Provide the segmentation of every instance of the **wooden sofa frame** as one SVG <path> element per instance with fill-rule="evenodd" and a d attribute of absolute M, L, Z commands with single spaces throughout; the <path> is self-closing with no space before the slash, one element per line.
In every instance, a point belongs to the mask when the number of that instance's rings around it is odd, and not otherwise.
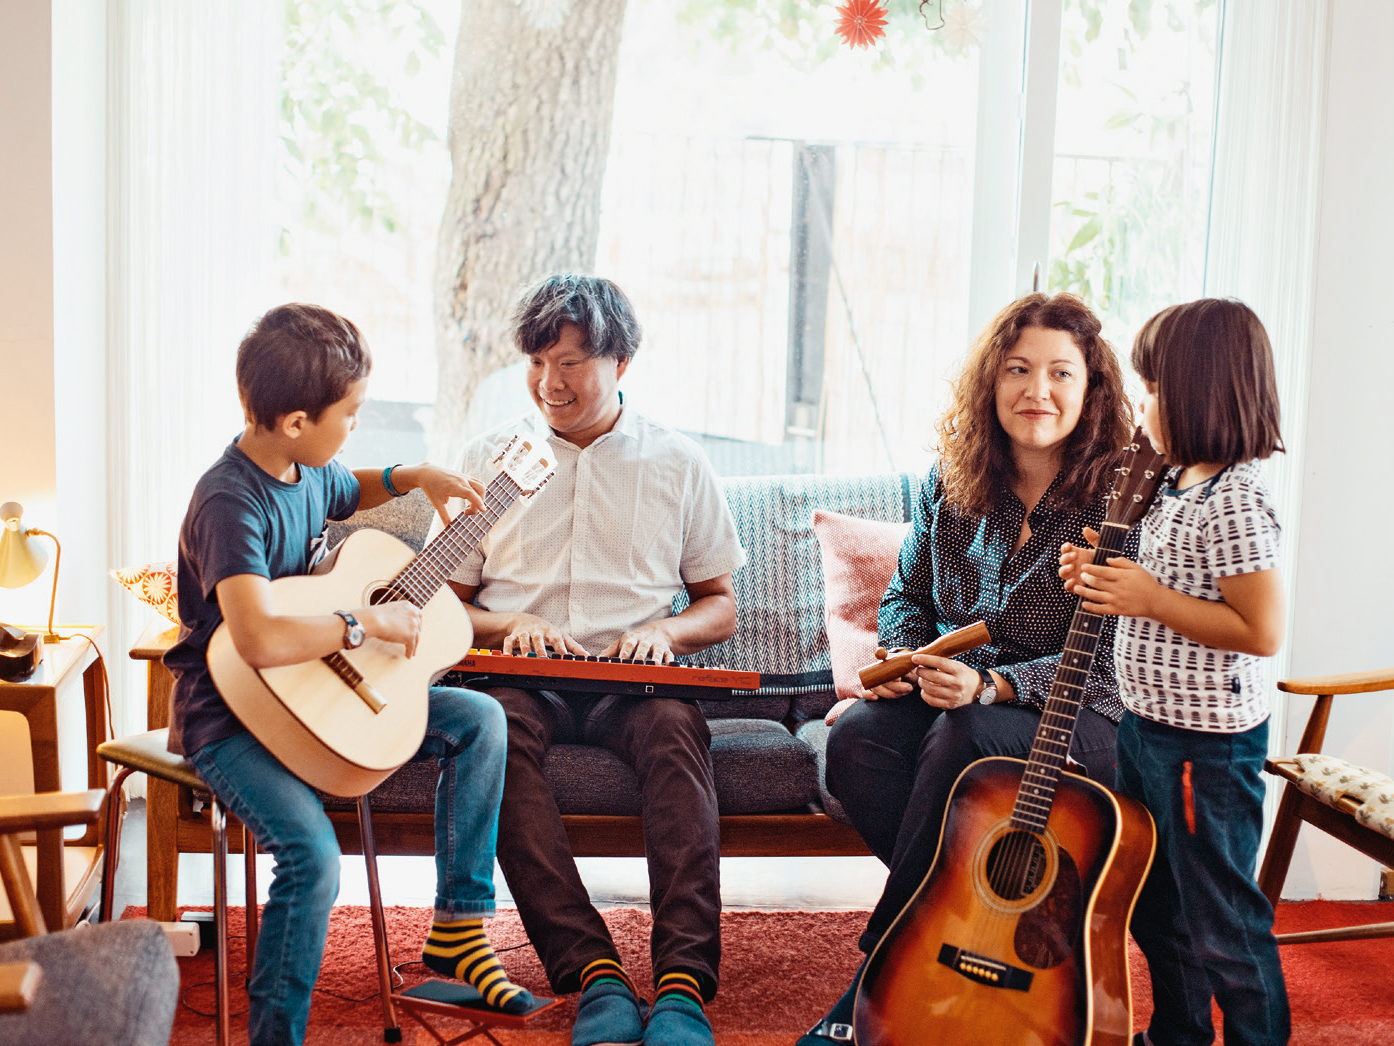
<path fill-rule="evenodd" d="M 149 918 L 165 921 L 176 919 L 179 853 L 211 853 L 212 843 L 207 810 L 195 812 L 190 796 L 169 783 L 153 778 L 148 781 L 147 816 L 147 901 Z M 808 812 L 722 816 L 720 822 L 722 856 L 859 856 L 871 853 L 854 829 L 811 807 Z M 637 816 L 563 815 L 573 854 L 578 857 L 639 857 L 645 854 L 641 820 Z M 173 678 L 160 660 L 177 636 L 177 629 L 158 618 L 147 627 L 129 653 L 133 659 L 147 662 L 147 729 L 168 727 Z M 429 857 L 435 853 L 433 814 L 373 812 L 373 833 L 378 854 Z M 362 853 L 356 809 L 329 812 L 344 854 Z M 240 853 L 242 832 L 232 830 L 237 821 L 229 815 L 229 850 Z"/>

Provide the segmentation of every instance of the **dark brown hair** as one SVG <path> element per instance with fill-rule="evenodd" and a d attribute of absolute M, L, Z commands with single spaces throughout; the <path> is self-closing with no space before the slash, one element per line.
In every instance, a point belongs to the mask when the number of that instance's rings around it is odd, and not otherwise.
<path fill-rule="evenodd" d="M 629 299 L 614 282 L 599 277 L 575 274 L 554 274 L 539 281 L 523 292 L 512 317 L 515 344 L 521 352 L 530 355 L 546 350 L 559 340 L 564 325 L 571 324 L 578 328 L 591 357 L 611 357 L 622 362 L 632 358 L 640 345 L 641 331 Z"/>
<path fill-rule="evenodd" d="M 1137 374 L 1156 389 L 1160 422 L 1170 465 L 1189 466 L 1202 463 L 1224 465 L 1265 458 L 1284 449 L 1280 428 L 1280 412 L 1271 345 L 1261 321 L 1250 308 L 1237 300 L 1209 298 L 1170 307 L 1149 318 L 1136 336 L 1131 359 Z"/>
<path fill-rule="evenodd" d="M 275 307 L 258 319 L 239 347 L 236 364 L 237 386 L 247 421 L 264 428 L 273 428 L 281 417 L 303 409 L 311 421 L 318 421 L 324 410 L 345 397 L 350 385 L 370 374 L 372 357 L 356 325 L 327 309 L 313 305 L 293 303 Z"/>
<path fill-rule="evenodd" d="M 1101 322 L 1081 300 L 1073 295 L 1033 293 L 1017 300 L 1000 311 L 975 342 L 954 384 L 951 402 L 938 425 L 941 478 L 947 504 L 966 514 L 983 517 L 992 510 L 1001 489 L 1015 479 L 1016 468 L 1008 437 L 996 414 L 996 389 L 1001 364 L 1026 328 L 1036 327 L 1066 332 L 1083 357 L 1087 373 L 1087 386 L 1080 418 L 1063 450 L 1064 479 L 1056 494 L 1056 505 L 1077 509 L 1102 499 L 1110 486 L 1114 464 L 1133 429 L 1132 410 L 1125 394 L 1121 370 L 1113 350 L 1101 335 Z"/>

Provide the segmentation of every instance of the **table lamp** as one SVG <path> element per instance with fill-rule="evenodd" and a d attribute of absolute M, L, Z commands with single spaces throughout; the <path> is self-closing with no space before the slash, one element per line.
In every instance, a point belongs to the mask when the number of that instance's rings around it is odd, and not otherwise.
<path fill-rule="evenodd" d="M 44 547 L 32 539 L 36 536 L 45 536 L 54 542 L 56 555 L 47 631 L 43 639 L 49 643 L 61 641 L 62 637 L 53 631 L 53 617 L 62 547 L 55 535 L 38 528 L 24 528 L 21 524 L 22 506 L 16 502 L 7 502 L 0 506 L 0 588 L 15 589 L 27 585 L 41 574 L 47 562 L 47 553 Z"/>

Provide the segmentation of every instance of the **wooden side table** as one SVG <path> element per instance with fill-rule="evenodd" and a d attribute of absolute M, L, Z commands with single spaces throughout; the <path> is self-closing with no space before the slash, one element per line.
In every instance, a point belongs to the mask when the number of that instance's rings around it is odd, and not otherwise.
<path fill-rule="evenodd" d="M 97 643 L 104 629 L 99 625 L 63 629 L 73 636 L 60 642 L 44 644 L 42 664 L 29 679 L 19 682 L 0 681 L 0 708 L 22 714 L 28 722 L 35 792 L 63 791 L 59 759 L 59 704 L 73 699 L 80 683 L 84 696 L 87 740 L 88 788 L 107 789 L 107 765 L 95 755 L 96 746 L 107 738 L 107 683 Z M 72 927 L 98 885 L 102 851 L 100 833 L 94 825 L 80 839 L 72 840 L 67 845 L 86 848 L 88 858 L 77 878 L 70 882 L 65 863 L 65 846 L 62 827 L 37 831 L 37 895 L 46 925 L 53 930 Z"/>

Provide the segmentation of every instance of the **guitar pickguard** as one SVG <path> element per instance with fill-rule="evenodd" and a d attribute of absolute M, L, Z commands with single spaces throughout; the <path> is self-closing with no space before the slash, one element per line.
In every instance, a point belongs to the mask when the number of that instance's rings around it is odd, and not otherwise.
<path fill-rule="evenodd" d="M 1022 914 L 1018 921 L 1014 937 L 1014 947 L 1019 958 L 1028 965 L 1040 969 L 1050 969 L 1069 959 L 1078 948 L 1082 926 L 1083 903 L 1079 871 L 1069 852 L 1059 851 L 1056 878 L 1049 891 L 1037 905 Z"/>
<path fill-rule="evenodd" d="M 1051 831 L 1040 835 L 1014 827 L 1005 819 L 986 834 L 978 851 L 975 885 L 984 907 L 1017 919 L 1012 943 L 1017 956 L 1024 964 L 1039 969 L 1050 969 L 1069 959 L 1078 947 L 1082 926 L 1083 904 L 1081 877 L 1075 860 Z"/>

